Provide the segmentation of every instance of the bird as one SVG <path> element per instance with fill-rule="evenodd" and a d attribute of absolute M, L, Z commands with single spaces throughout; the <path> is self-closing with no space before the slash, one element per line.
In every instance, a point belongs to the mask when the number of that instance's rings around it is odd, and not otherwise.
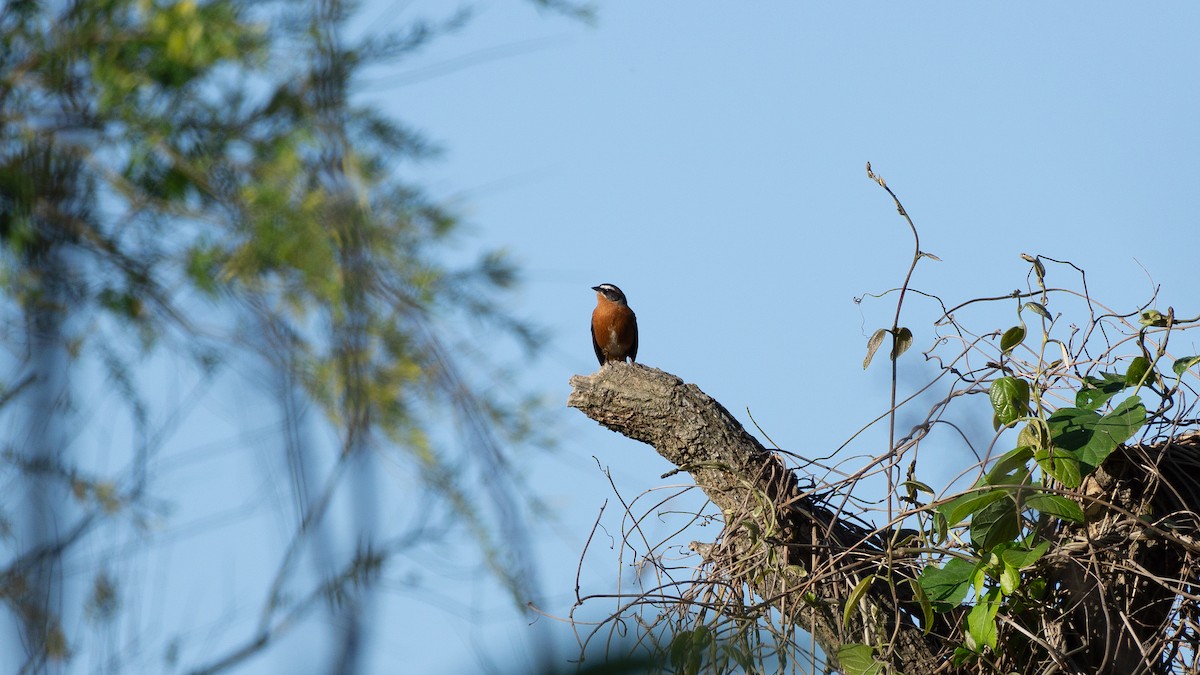
<path fill-rule="evenodd" d="M 616 286 L 607 282 L 591 288 L 597 293 L 597 305 L 592 314 L 591 328 L 594 351 L 601 366 L 611 362 L 625 362 L 627 358 L 635 363 L 638 347 L 638 332 L 635 312 L 629 308 L 625 294 Z"/>

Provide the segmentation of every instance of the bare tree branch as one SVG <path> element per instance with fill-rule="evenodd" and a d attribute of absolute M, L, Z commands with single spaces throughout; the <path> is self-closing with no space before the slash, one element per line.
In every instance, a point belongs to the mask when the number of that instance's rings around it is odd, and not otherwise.
<path fill-rule="evenodd" d="M 653 446 L 661 456 L 690 474 L 725 517 L 725 530 L 718 548 L 696 543 L 692 549 L 728 556 L 729 570 L 753 561 L 757 573 L 745 576 L 756 596 L 811 633 L 832 662 L 840 646 L 891 636 L 891 663 L 907 673 L 933 672 L 937 668 L 939 647 L 933 637 L 925 635 L 906 606 L 912 592 L 902 580 L 915 578 L 917 570 L 909 563 L 883 555 L 890 532 L 872 531 L 834 513 L 817 493 L 805 491 L 778 455 L 767 450 L 718 402 L 672 374 L 638 364 L 609 364 L 593 375 L 571 377 L 572 393 L 567 402 L 605 427 Z M 861 581 L 874 577 L 847 622 L 843 621 L 843 607 Z M 891 570 L 879 563 L 890 560 Z"/>

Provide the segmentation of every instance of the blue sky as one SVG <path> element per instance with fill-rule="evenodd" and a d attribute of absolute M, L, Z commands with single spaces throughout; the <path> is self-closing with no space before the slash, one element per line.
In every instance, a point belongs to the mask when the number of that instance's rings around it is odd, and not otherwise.
<path fill-rule="evenodd" d="M 522 264 L 526 282 L 511 308 L 553 331 L 547 351 L 525 371 L 523 384 L 565 401 L 568 376 L 595 370 L 586 325 L 597 282 L 621 285 L 640 319 L 640 360 L 697 384 L 748 423 L 747 407 L 777 443 L 802 454 L 825 455 L 887 407 L 887 367 L 860 368 L 868 335 L 891 321 L 894 299 L 855 304 L 854 297 L 899 285 L 912 253 L 911 237 L 884 192 L 864 175 L 867 160 L 897 192 L 920 229 L 922 248 L 942 258 L 919 265 L 913 284 L 952 303 L 982 295 L 1001 295 L 1026 283 L 1022 251 L 1071 260 L 1088 270 L 1092 294 L 1127 312 L 1149 299 L 1155 283 L 1163 286 L 1159 307 L 1197 314 L 1194 251 L 1198 229 L 1194 162 L 1199 150 L 1200 6 L 1189 3 L 848 3 L 604 2 L 592 27 L 544 15 L 518 3 L 492 2 L 469 28 L 372 83 L 371 99 L 445 143 L 444 159 L 413 169 L 413 177 L 462 205 L 476 236 L 467 245 L 503 246 Z M 651 449 L 602 429 L 565 407 L 555 417 L 562 445 L 553 457 L 530 457 L 530 484 L 558 510 L 559 523 L 538 533 L 548 611 L 563 616 L 570 608 L 576 562 L 595 514 L 612 490 L 594 461 L 609 466 L 623 495 L 658 486 L 667 467 Z M 529 637 L 538 630 L 570 648 L 570 628 L 542 618 L 532 629 L 484 584 L 465 596 L 471 613 L 425 609 L 399 618 L 404 653 L 421 659 L 421 644 L 464 645 L 455 658 L 435 649 L 420 672 L 474 672 L 478 652 L 514 665 L 529 657 Z M 922 467 L 924 481 L 941 486 L 974 460 L 962 447 L 949 447 Z M 622 572 L 607 548 L 584 564 L 585 587 L 605 591 Z M 920 349 L 929 347 L 932 303 L 913 299 L 908 320 Z M 1015 321 L 1007 304 L 979 314 L 978 330 L 1004 329 Z M 902 388 L 927 373 L 915 357 L 902 370 Z M 416 1 L 395 16 L 440 11 L 441 3 Z M 866 434 L 861 450 L 878 450 L 886 436 Z M 471 63 L 443 72 L 440 64 Z"/>
<path fill-rule="evenodd" d="M 503 247 L 521 265 L 524 282 L 507 309 L 548 329 L 551 339 L 537 359 L 503 353 L 521 366 L 517 378 L 483 383 L 499 397 L 540 391 L 553 406 L 545 422 L 560 442 L 552 453 L 514 449 L 528 485 L 553 513 L 533 526 L 545 613 L 563 618 L 572 607 L 577 566 L 584 592 L 605 593 L 632 576 L 609 543 L 623 526 L 604 467 L 625 499 L 688 482 L 647 447 L 601 428 L 565 405 L 569 376 L 596 370 L 587 325 L 597 283 L 617 283 L 639 315 L 640 361 L 694 382 L 748 424 L 747 410 L 781 447 L 808 457 L 827 455 L 887 407 L 889 375 L 885 359 L 862 371 L 867 336 L 892 320 L 895 298 L 854 300 L 899 285 L 912 255 L 911 235 L 886 194 L 865 175 L 868 160 L 898 194 L 919 228 L 923 248 L 942 259 L 920 263 L 912 284 L 951 303 L 1004 294 L 1027 283 L 1023 252 L 1070 260 L 1087 270 L 1092 295 L 1121 311 L 1133 311 L 1161 285 L 1158 308 L 1200 314 L 1194 160 L 1199 154 L 1200 5 L 1193 3 L 983 3 L 615 2 L 601 4 L 593 26 L 536 10 L 529 2 L 479 3 L 476 21 L 411 59 L 370 73 L 358 94 L 443 144 L 443 158 L 403 168 L 409 178 L 460 209 L 469 231 L 452 255 L 468 258 L 487 248 Z M 278 408 L 262 396 L 263 376 L 247 368 L 207 386 L 177 357 L 158 355 L 147 364 L 149 398 L 189 419 L 165 425 L 167 448 L 151 469 L 163 507 L 149 514 L 146 535 L 119 527 L 83 552 L 131 585 L 125 621 L 109 643 L 154 670 L 166 646 L 178 640 L 181 664 L 193 665 L 249 636 L 293 523 L 287 474 L 278 463 Z M 551 644 L 560 662 L 576 653 L 569 625 L 519 613 L 461 541 L 385 572 L 368 666 L 375 673 L 525 672 Z M 308 672 L 323 660 L 324 619 L 316 619 L 237 672 Z M 444 16 L 457 5 L 433 0 L 366 0 L 361 26 L 400 30 L 411 18 Z M 902 320 L 915 334 L 914 348 L 900 364 L 902 393 L 931 373 L 918 354 L 933 341 L 934 302 L 913 297 Z M 975 460 L 961 442 L 925 444 L 918 477 L 942 488 Z M 97 467 L 113 471 L 128 433 L 104 425 L 119 406 L 84 388 L 78 395 L 99 425 Z M 383 524 L 404 523 L 421 513 L 397 497 L 414 493 L 414 476 L 402 463 L 382 464 Z M 981 333 L 1014 324 L 1013 306 L 1001 302 L 963 313 Z M 877 454 L 887 446 L 884 430 L 871 428 L 841 455 Z M 991 438 L 986 402 L 967 401 L 979 440 Z M 606 499 L 610 504 L 587 560 L 578 563 L 593 522 Z M 650 535 L 667 536 L 677 521 L 657 516 L 645 521 Z M 79 670 L 104 670 L 104 648 L 89 653 Z M 1052 266 L 1050 283 L 1077 287 L 1075 278 Z M 593 602 L 582 614 L 593 619 L 614 605 Z M 713 540 L 710 527 L 681 537 Z M 78 584 L 92 569 L 66 570 Z M 1200 353 L 1180 336 L 1179 353 Z"/>

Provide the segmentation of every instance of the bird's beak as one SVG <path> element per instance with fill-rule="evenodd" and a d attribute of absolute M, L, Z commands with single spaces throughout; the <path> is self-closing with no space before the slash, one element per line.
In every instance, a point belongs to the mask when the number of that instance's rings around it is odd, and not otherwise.
<path fill-rule="evenodd" d="M 599 293 L 601 289 L 600 286 L 596 286 L 591 288 L 595 291 Z"/>

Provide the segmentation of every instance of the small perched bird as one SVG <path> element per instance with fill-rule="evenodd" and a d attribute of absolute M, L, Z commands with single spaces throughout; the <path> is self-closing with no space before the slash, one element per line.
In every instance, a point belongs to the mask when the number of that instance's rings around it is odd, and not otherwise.
<path fill-rule="evenodd" d="M 626 358 L 635 362 L 638 346 L 638 333 L 635 313 L 629 307 L 624 293 L 614 285 L 605 283 L 591 288 L 597 292 L 597 305 L 592 314 L 591 330 L 594 350 L 599 362 L 602 366 L 608 362 L 625 362 Z"/>

